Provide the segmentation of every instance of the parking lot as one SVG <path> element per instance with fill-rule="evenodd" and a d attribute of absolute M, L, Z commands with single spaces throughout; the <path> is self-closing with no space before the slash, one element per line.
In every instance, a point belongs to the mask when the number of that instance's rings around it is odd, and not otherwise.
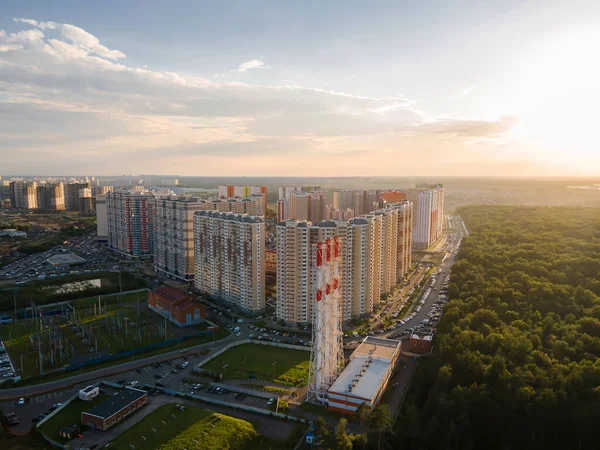
<path fill-rule="evenodd" d="M 67 274 L 71 272 L 80 273 L 90 273 L 94 270 L 106 269 L 110 265 L 112 260 L 108 257 L 105 250 L 99 247 L 96 243 L 96 231 L 82 236 L 75 237 L 58 246 L 54 247 L 47 251 L 26 256 L 3 267 L 0 271 L 0 278 L 13 279 L 20 283 L 39 279 L 47 277 L 52 278 Z M 73 267 L 54 267 L 47 263 L 48 259 L 54 256 L 66 254 L 67 253 L 73 253 L 86 261 Z"/>

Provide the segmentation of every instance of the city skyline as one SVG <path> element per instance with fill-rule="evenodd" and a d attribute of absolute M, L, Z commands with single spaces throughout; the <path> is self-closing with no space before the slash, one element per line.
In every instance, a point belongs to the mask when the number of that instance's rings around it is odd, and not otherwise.
<path fill-rule="evenodd" d="M 468 1 L 415 5 L 388 3 L 373 7 L 357 3 L 264 3 L 259 6 L 241 2 L 219 5 L 208 2 L 182 2 L 175 7 L 154 2 L 142 8 L 110 2 L 74 9 L 69 1 L 54 5 L 5 1 L 0 23 L 0 135 L 3 145 L 3 172 L 44 175 L 93 172 L 102 176 L 116 173 L 176 173 L 180 175 L 267 176 L 498 176 L 587 176 L 599 174 L 600 156 L 596 150 L 591 107 L 600 96 L 596 83 L 600 67 L 589 55 L 600 41 L 595 27 L 600 16 L 600 5 L 589 1 L 554 3 L 535 1 L 484 5 Z"/>

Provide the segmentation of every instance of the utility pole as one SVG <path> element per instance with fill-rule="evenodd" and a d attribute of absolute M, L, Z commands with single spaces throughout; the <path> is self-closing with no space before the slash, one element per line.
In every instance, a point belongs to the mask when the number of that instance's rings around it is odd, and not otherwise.
<path fill-rule="evenodd" d="M 14 310 L 14 318 L 16 324 L 17 322 L 17 314 L 16 297 L 16 293 L 17 292 L 13 291 Z"/>

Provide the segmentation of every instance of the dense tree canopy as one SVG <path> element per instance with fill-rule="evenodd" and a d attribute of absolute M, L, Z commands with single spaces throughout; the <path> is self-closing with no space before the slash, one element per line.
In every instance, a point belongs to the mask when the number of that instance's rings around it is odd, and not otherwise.
<path fill-rule="evenodd" d="M 416 403 L 405 408 L 398 443 L 410 448 L 456 449 L 600 449 L 600 266 L 600 210 L 586 208 L 513 207 L 465 207 L 459 211 L 471 235 L 465 238 L 452 272 L 448 303 L 440 325 L 435 346 L 436 360 L 428 364 L 429 373 L 420 370 L 415 378 L 416 388 L 421 394 Z"/>

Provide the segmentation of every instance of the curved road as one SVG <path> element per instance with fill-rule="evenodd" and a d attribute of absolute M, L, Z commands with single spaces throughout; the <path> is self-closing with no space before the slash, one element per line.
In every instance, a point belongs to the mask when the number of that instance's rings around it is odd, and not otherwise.
<path fill-rule="evenodd" d="M 214 342 L 199 344 L 195 346 L 186 347 L 187 351 L 182 353 L 180 349 L 155 355 L 116 365 L 74 375 L 60 379 L 44 383 L 33 385 L 0 390 L 0 400 L 11 400 L 22 397 L 34 396 L 63 389 L 78 384 L 92 380 L 118 374 L 159 362 L 172 359 L 193 353 L 201 349 L 213 349 L 222 347 L 230 343 L 247 338 L 246 333 L 244 333 L 239 337 L 232 335 Z M 210 355 L 210 352 L 206 355 L 201 355 L 198 361 L 201 361 Z"/>

